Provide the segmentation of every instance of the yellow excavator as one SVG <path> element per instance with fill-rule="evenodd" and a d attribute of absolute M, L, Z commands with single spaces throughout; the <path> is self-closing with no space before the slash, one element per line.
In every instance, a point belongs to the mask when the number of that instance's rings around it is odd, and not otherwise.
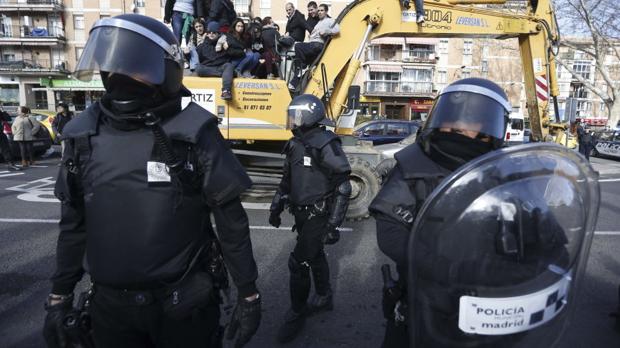
<path fill-rule="evenodd" d="M 380 179 L 375 170 L 381 156 L 368 145 L 356 143 L 351 135 L 356 119 L 355 101 L 352 84 L 360 67 L 365 46 L 373 39 L 381 37 L 486 38 L 499 39 L 517 38 L 522 62 L 532 141 L 554 141 L 564 144 L 567 138 L 564 125 L 550 118 L 549 105 L 554 102 L 556 118 L 558 114 L 557 97 L 559 93 L 557 79 L 555 57 L 559 35 L 553 9 L 550 0 L 509 1 L 521 5 L 521 11 L 511 10 L 504 0 L 427 0 L 424 5 L 426 21 L 421 24 L 416 23 L 415 9 L 407 0 L 356 0 L 347 6 L 336 19 L 341 33 L 327 41 L 322 52 L 304 74 L 301 84 L 301 93 L 308 93 L 322 98 L 330 115 L 336 122 L 336 133 L 343 136 L 344 148 L 352 167 L 351 183 L 353 187 L 348 218 L 355 219 L 366 217 L 368 205 L 380 187 Z M 221 79 L 186 76 L 183 83 L 194 93 L 191 99 L 220 117 L 220 129 L 225 138 L 230 140 L 236 153 L 248 168 L 248 173 L 273 179 L 277 178 L 282 146 L 293 134 L 286 128 L 287 106 L 292 98 L 285 80 L 270 80 L 235 78 L 233 84 L 233 99 L 229 101 L 220 100 Z M 268 194 L 269 189 L 265 186 L 256 188 L 256 192 Z"/>

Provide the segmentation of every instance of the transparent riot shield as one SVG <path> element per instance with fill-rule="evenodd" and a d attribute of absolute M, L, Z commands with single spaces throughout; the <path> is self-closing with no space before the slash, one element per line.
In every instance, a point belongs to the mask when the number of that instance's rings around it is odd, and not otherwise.
<path fill-rule="evenodd" d="M 408 243 L 407 295 L 410 341 L 412 347 L 554 347 L 566 327 L 575 306 L 576 291 L 583 275 L 598 213 L 600 192 L 597 174 L 585 159 L 574 152 L 556 144 L 529 144 L 494 151 L 468 163 L 447 178 L 431 194 L 419 212 Z"/>

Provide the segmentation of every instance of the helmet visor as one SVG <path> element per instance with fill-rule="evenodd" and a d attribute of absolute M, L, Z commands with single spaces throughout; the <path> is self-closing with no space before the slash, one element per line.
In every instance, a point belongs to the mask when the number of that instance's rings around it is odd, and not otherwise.
<path fill-rule="evenodd" d="M 300 109 L 289 108 L 288 110 L 287 123 L 287 129 L 294 129 L 301 126 L 303 123 L 303 114 L 304 110 Z"/>
<path fill-rule="evenodd" d="M 162 48 L 144 36 L 126 29 L 110 26 L 101 26 L 93 29 L 78 63 L 74 73 L 77 79 L 84 81 L 91 81 L 93 73 L 102 71 L 126 75 L 136 80 L 158 86 L 164 82 L 165 68 L 164 61 L 166 54 Z"/>
<path fill-rule="evenodd" d="M 425 128 L 436 129 L 455 129 L 469 131 L 473 131 L 499 139 L 503 139 L 506 125 L 505 119 L 508 113 L 504 106 L 491 98 L 481 94 L 458 91 L 444 94 L 438 97 L 427 121 Z"/>

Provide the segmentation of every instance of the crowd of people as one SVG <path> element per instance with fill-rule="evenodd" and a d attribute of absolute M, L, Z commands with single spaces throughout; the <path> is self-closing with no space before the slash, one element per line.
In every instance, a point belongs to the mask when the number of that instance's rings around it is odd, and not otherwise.
<path fill-rule="evenodd" d="M 285 5 L 287 20 L 284 34 L 280 35 L 280 28 L 271 17 L 254 17 L 247 22 L 237 17 L 233 3 L 229 0 L 166 0 L 164 22 L 171 25 L 175 36 L 182 45 L 187 64 L 186 68 L 201 77 L 221 77 L 223 81 L 221 98 L 230 101 L 233 77 L 276 79 L 285 77 L 280 73 L 281 54 L 286 54 L 287 50 L 294 51 L 296 57 L 293 65 L 295 69 L 288 87 L 293 90 L 297 87 L 303 70 L 320 54 L 327 38 L 340 32 L 338 25 L 328 14 L 328 6 L 311 1 L 307 5 L 307 19 L 291 2 Z M 308 32 L 308 40 L 304 42 Z"/>

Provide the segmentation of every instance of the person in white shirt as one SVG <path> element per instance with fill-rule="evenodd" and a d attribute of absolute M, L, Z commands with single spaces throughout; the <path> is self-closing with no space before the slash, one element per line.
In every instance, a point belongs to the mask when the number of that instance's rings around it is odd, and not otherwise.
<path fill-rule="evenodd" d="M 310 35 L 308 42 L 298 43 L 295 46 L 295 72 L 294 76 L 289 84 L 289 89 L 296 89 L 300 79 L 302 70 L 316 59 L 321 52 L 324 46 L 325 40 L 330 37 L 339 33 L 340 31 L 339 25 L 335 21 L 335 20 L 328 16 L 328 6 L 322 3 L 318 8 L 318 13 L 319 21 L 315 26 Z"/>

